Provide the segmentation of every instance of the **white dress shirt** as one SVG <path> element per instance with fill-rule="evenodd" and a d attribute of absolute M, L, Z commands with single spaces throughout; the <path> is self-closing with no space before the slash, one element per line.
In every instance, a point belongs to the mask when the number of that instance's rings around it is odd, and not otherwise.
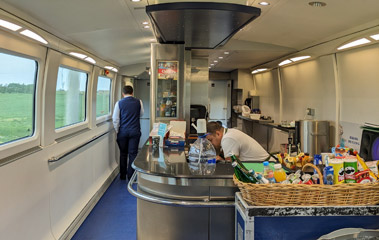
<path fill-rule="evenodd" d="M 224 157 L 228 157 L 232 154 L 239 156 L 241 161 L 247 161 L 262 162 L 270 156 L 265 149 L 255 140 L 243 132 L 236 129 L 228 129 L 224 134 L 221 142 L 221 146 L 224 152 Z"/>
<path fill-rule="evenodd" d="M 117 101 L 114 108 L 113 117 L 112 115 L 114 128 L 115 130 L 117 134 L 119 130 L 120 118 L 120 114 L 119 101 Z M 142 101 L 140 100 L 141 109 L 140 110 L 140 116 L 141 118 L 144 113 L 144 110 Z M 125 98 L 133 96 L 131 95 L 126 95 Z"/>

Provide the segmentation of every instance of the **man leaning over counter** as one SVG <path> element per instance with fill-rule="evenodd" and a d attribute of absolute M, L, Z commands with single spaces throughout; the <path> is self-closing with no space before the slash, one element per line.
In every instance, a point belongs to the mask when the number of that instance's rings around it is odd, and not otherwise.
<path fill-rule="evenodd" d="M 224 128 L 220 123 L 216 122 L 207 122 L 207 138 L 213 145 L 218 153 L 223 152 L 226 160 L 230 160 L 230 155 L 233 154 L 237 156 L 241 161 L 261 162 L 269 160 L 270 156 L 268 152 L 254 139 L 241 131 L 237 129 Z M 223 157 L 217 156 L 217 160 L 222 160 Z"/>

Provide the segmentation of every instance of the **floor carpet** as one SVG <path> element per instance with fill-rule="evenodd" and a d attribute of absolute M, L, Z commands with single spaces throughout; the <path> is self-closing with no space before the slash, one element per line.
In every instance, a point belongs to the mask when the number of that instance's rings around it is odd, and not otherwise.
<path fill-rule="evenodd" d="M 136 198 L 129 193 L 127 189 L 127 181 L 119 179 L 118 175 L 91 212 L 73 237 L 72 240 L 116 240 L 120 239 L 129 240 L 136 240 Z"/>

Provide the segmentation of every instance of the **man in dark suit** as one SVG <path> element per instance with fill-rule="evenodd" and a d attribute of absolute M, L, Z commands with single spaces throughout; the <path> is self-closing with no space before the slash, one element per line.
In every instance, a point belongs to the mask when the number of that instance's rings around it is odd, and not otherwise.
<path fill-rule="evenodd" d="M 117 143 L 119 147 L 120 151 L 120 179 L 125 180 L 127 176 L 129 180 L 132 176 L 134 170 L 131 165 L 136 157 L 138 152 L 138 148 L 139 142 L 141 136 L 140 123 L 140 118 L 144 112 L 142 101 L 133 97 L 133 86 L 124 86 L 122 90 L 123 98 L 115 104 L 113 115 L 113 124 L 117 134 Z"/>

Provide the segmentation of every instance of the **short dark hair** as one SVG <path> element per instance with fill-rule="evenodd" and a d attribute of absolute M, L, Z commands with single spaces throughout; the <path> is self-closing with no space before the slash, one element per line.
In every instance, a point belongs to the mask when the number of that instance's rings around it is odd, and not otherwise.
<path fill-rule="evenodd" d="M 211 134 L 215 134 L 217 130 L 218 131 L 223 129 L 223 126 L 218 122 L 208 122 L 207 125 L 207 132 Z"/>
<path fill-rule="evenodd" d="M 123 93 L 126 94 L 133 94 L 133 87 L 129 85 L 125 86 L 124 86 L 122 90 Z"/>

